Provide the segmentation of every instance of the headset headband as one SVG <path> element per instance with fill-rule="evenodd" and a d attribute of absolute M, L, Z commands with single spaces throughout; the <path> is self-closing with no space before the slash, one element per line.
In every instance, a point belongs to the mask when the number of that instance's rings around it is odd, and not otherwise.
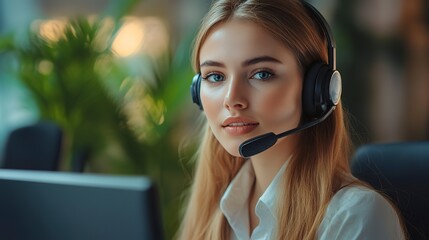
<path fill-rule="evenodd" d="M 309 3 L 305 1 L 303 1 L 304 6 L 311 12 L 314 18 L 313 19 L 315 20 L 322 30 L 326 40 L 327 40 L 328 52 L 328 64 L 334 71 L 336 68 L 336 52 L 335 54 L 336 45 L 335 41 L 328 23 L 327 22 L 320 12 L 313 6 Z"/>

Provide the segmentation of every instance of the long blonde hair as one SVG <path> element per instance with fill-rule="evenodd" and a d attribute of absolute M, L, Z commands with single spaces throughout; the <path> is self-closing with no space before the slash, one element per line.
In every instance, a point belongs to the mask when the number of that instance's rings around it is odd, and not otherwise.
<path fill-rule="evenodd" d="M 282 189 L 279 189 L 278 204 L 278 238 L 295 240 L 314 239 L 328 204 L 333 195 L 341 188 L 342 184 L 354 181 L 349 169 L 348 161 L 351 149 L 351 143 L 341 103 L 339 103 L 336 110 L 322 123 L 304 131 L 299 134 L 297 147 L 283 177 Z M 221 0 L 215 2 L 203 21 L 202 25 L 195 41 L 193 60 L 195 70 L 199 72 L 199 51 L 210 31 L 214 26 L 233 18 L 245 19 L 261 25 L 293 52 L 303 73 L 313 62 L 321 61 L 327 62 L 327 49 L 323 34 L 306 11 L 301 2 L 297 0 L 272 0 L 268 1 L 248 0 Z M 189 199 L 183 221 L 179 233 L 179 239 L 230 239 L 231 230 L 219 207 L 220 198 L 230 182 L 238 172 L 245 160 L 239 157 L 235 157 L 226 152 L 214 136 L 207 125 L 204 136 L 197 155 L 196 171 Z"/>

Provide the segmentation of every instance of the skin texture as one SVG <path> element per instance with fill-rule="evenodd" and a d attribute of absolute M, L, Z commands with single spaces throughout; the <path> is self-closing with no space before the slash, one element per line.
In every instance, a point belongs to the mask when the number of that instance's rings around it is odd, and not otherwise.
<path fill-rule="evenodd" d="M 213 133 L 222 146 L 232 155 L 239 156 L 239 145 L 246 140 L 268 132 L 279 133 L 297 127 L 299 123 L 301 114 L 302 73 L 298 66 L 298 62 L 290 50 L 263 28 L 255 23 L 245 20 L 234 18 L 216 26 L 212 29 L 202 45 L 199 57 L 201 75 L 203 79 L 200 92 L 205 114 L 209 125 Z M 251 158 L 256 177 L 249 201 L 250 224 L 252 230 L 257 224 L 257 220 L 254 215 L 254 206 L 277 172 L 293 151 L 296 135 L 292 135 L 281 139 L 271 148 Z"/>

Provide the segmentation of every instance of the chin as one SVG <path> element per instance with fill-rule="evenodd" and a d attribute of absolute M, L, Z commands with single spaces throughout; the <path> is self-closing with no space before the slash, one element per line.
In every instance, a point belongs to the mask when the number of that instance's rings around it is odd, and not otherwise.
<path fill-rule="evenodd" d="M 215 137 L 220 145 L 224 148 L 223 149 L 231 155 L 235 157 L 241 157 L 240 153 L 239 152 L 239 147 L 242 142 L 243 141 L 235 139 L 227 138 L 219 138 L 215 136 Z"/>
<path fill-rule="evenodd" d="M 231 155 L 235 157 L 241 157 L 241 156 L 239 152 L 239 146 L 233 146 L 235 147 L 228 146 L 224 146 L 222 145 L 225 150 Z"/>

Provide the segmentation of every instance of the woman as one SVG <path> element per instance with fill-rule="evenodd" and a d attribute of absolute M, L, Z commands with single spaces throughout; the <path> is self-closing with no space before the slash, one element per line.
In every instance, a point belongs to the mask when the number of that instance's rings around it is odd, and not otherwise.
<path fill-rule="evenodd" d="M 403 239 L 404 235 L 396 211 L 383 197 L 355 179 L 351 174 L 348 166 L 351 144 L 339 96 L 340 90 L 331 85 L 339 85 L 339 78 L 335 71 L 335 56 L 328 57 L 329 32 L 325 33 L 308 6 L 297 0 L 274 0 L 268 1 L 222 0 L 214 3 L 203 22 L 194 47 L 194 68 L 198 73 L 193 84 L 193 97 L 205 114 L 207 124 L 197 159 L 195 177 L 180 233 L 179 239 Z M 281 138 L 256 151 L 251 150 L 265 144 L 267 140 L 241 148 L 243 142 L 268 132 L 279 133 L 301 126 L 309 127 L 297 133 Z M 328 91 L 330 104 L 316 104 L 317 109 L 308 106 L 327 96 L 312 95 L 314 88 L 322 88 Z M 319 82 L 312 79 L 328 73 L 327 82 L 317 87 L 308 87 L 308 82 Z M 326 70 L 328 65 L 319 62 L 327 63 L 334 69 Z M 314 66 L 323 72 L 314 71 Z"/>

